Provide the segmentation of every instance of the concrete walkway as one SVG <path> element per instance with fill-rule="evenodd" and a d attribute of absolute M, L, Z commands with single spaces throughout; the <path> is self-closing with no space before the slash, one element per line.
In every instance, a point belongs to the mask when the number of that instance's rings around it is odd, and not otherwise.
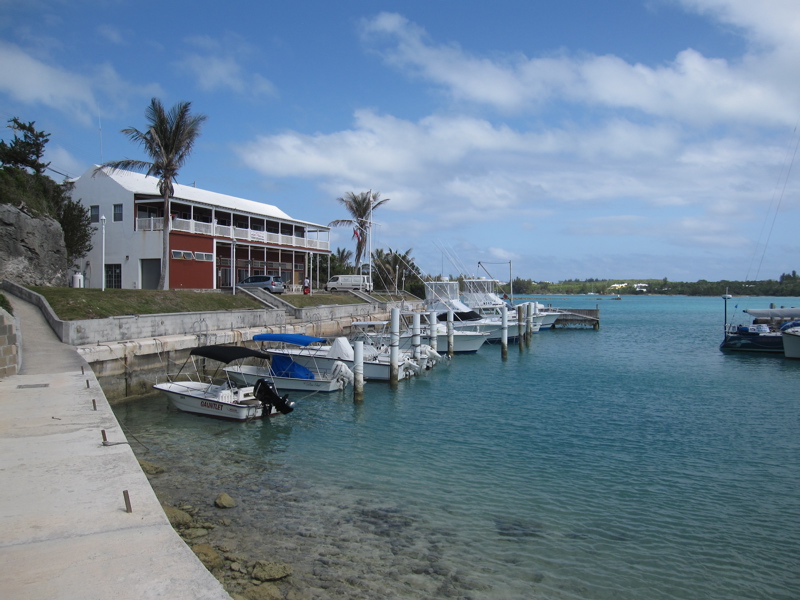
<path fill-rule="evenodd" d="M 142 600 L 151 598 L 231 600 L 218 581 L 210 574 L 172 528 L 162 510 L 90 368 L 72 346 L 61 344 L 35 306 L 8 294 L 17 322 L 21 368 L 18 375 L 0 380 L 0 576 L 0 597 L 10 599 Z M 133 512 L 127 513 L 123 492 L 127 490 Z M 109 443 L 103 444 L 102 431 Z"/>

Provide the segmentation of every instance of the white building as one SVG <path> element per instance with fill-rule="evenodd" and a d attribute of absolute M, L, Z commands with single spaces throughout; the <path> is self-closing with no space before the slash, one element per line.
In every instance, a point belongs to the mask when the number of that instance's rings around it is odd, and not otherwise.
<path fill-rule="evenodd" d="M 280 275 L 289 286 L 300 286 L 304 278 L 313 276 L 312 266 L 330 254 L 330 227 L 292 218 L 275 206 L 176 184 L 170 210 L 168 284 L 169 289 L 214 289 L 231 286 L 232 268 L 238 280 L 256 274 Z M 163 247 L 164 203 L 158 188 L 158 178 L 127 171 L 95 171 L 94 166 L 74 181 L 73 198 L 88 208 L 96 230 L 92 239 L 93 249 L 78 266 L 84 277 L 84 286 L 98 288 L 104 286 L 101 277 L 105 271 L 105 288 L 156 289 L 160 276 Z"/>

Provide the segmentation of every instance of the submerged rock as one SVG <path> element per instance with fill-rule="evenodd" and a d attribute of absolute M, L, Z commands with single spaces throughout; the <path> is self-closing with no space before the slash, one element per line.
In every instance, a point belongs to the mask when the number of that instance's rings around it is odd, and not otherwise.
<path fill-rule="evenodd" d="M 223 492 L 215 498 L 215 505 L 219 508 L 232 508 L 236 506 L 236 501 L 227 494 Z"/>
<path fill-rule="evenodd" d="M 283 595 L 278 587 L 270 583 L 264 583 L 260 585 L 251 587 L 244 591 L 243 595 L 249 600 L 283 600 Z"/>
<path fill-rule="evenodd" d="M 252 578 L 261 581 L 275 581 L 287 577 L 292 574 L 292 570 L 291 566 L 284 563 L 271 562 L 259 560 L 255 562 L 255 565 L 253 569 Z"/>
<path fill-rule="evenodd" d="M 164 473 L 165 469 L 155 464 L 145 460 L 138 459 L 138 463 L 145 474 L 150 475 L 155 475 L 159 474 Z"/>
<path fill-rule="evenodd" d="M 192 550 L 208 570 L 211 571 L 223 568 L 225 564 L 224 560 L 220 554 L 209 544 L 197 544 L 191 547 Z"/>
<path fill-rule="evenodd" d="M 177 508 L 167 505 L 161 505 L 168 519 L 173 527 L 186 527 L 190 525 L 193 519 L 191 515 Z"/>

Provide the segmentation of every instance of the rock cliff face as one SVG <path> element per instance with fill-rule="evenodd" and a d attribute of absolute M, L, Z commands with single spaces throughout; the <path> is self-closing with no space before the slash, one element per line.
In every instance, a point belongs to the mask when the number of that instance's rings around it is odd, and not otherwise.
<path fill-rule="evenodd" d="M 66 286 L 69 280 L 69 268 L 63 234 L 60 224 L 50 217 L 34 217 L 8 204 L 0 204 L 0 280 L 6 279 L 21 285 Z"/>

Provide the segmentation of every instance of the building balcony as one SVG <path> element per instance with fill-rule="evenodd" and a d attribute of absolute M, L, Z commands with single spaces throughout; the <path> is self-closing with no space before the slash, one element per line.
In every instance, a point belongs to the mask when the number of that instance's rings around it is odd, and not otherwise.
<path fill-rule="evenodd" d="M 177 218 L 172 218 L 172 231 L 176 231 L 213 236 L 239 242 L 254 242 L 267 245 L 302 248 L 311 250 L 330 251 L 330 244 L 329 240 L 314 239 L 287 235 L 224 225 Z M 163 219 L 156 217 L 136 219 L 136 226 L 138 231 L 163 231 Z"/>

